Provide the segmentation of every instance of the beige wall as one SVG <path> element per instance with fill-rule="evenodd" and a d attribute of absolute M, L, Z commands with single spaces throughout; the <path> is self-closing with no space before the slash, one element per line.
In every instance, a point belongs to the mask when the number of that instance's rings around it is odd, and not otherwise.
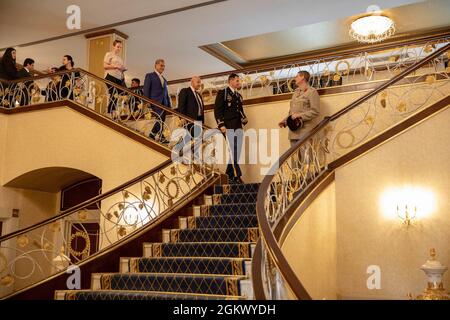
<path fill-rule="evenodd" d="M 313 299 L 336 299 L 337 285 L 336 262 L 336 218 L 335 195 L 335 184 L 332 183 L 316 198 L 306 210 L 287 236 L 282 246 L 282 250 L 289 263 Z"/>
<path fill-rule="evenodd" d="M 58 193 L 54 193 L 22 189 L 18 188 L 0 187 L 0 202 L 1 204 L 0 211 L 1 209 L 0 218 L 11 218 L 12 213 L 12 209 L 19 209 L 19 214 L 18 223 L 21 229 L 32 225 L 50 217 L 58 212 Z"/>
<path fill-rule="evenodd" d="M 299 278 L 314 299 L 406 299 L 409 292 L 415 296 L 421 293 L 426 286 L 426 278 L 420 268 L 428 258 L 429 248 L 435 248 L 438 253 L 438 259 L 445 265 L 450 266 L 450 204 L 448 195 L 450 191 L 450 146 L 448 142 L 450 131 L 448 124 L 450 117 L 450 109 L 448 108 L 373 150 L 336 171 L 335 183 L 326 188 L 313 202 L 294 226 L 282 245 L 282 249 Z M 431 215 L 418 219 L 407 229 L 395 215 L 387 216 L 380 199 L 387 189 L 406 185 L 426 189 L 432 191 L 435 205 Z M 367 268 L 372 265 L 379 266 L 381 271 L 381 289 L 367 289 L 368 276 Z M 447 272 L 444 278 L 444 287 L 450 289 L 450 276 Z"/>
<path fill-rule="evenodd" d="M 35 169 L 55 166 L 72 168 L 84 171 L 102 179 L 104 192 L 152 168 L 162 162 L 167 158 L 159 153 L 97 122 L 70 109 L 63 107 L 8 116 L 8 128 L 3 166 L 4 170 L 0 181 L 4 184 L 18 176 Z"/>
<path fill-rule="evenodd" d="M 35 64 L 36 69 L 41 70 L 46 70 L 51 67 L 60 67 L 62 64 L 63 55 L 71 55 L 75 63 L 75 67 L 87 70 L 87 42 L 84 35 L 78 35 L 69 38 L 65 38 L 29 46 L 24 46 L 17 49 L 17 62 L 22 63 L 26 57 L 31 57 L 36 61 Z"/>
<path fill-rule="evenodd" d="M 18 228 L 23 228 L 32 225 L 49 217 L 58 212 L 59 206 L 59 193 L 53 193 L 0 186 L 0 217 L 4 222 L 4 226 L 3 235 L 14 231 Z M 11 117 L 1 113 L 0 118 L 0 176 L 3 176 L 5 169 L 5 160 L 7 153 L 6 146 L 7 148 L 8 126 L 8 119 Z M 12 209 L 19 209 L 19 218 L 12 217 Z M 0 185 L 4 185 L 4 180 Z"/>
<path fill-rule="evenodd" d="M 450 146 L 448 142 L 450 135 L 450 108 L 442 112 L 340 169 L 336 173 L 336 212 L 338 265 L 338 295 L 342 298 L 363 298 L 404 299 L 408 293 L 419 294 L 426 287 L 426 280 L 423 273 L 419 268 L 427 260 L 429 248 L 436 248 L 439 260 L 445 265 L 450 266 L 450 204 L 449 200 L 450 186 Z M 436 205 L 435 210 L 431 216 L 422 219 L 407 230 L 397 218 L 386 218 L 380 207 L 380 198 L 385 189 L 403 185 L 411 185 L 429 189 L 434 193 Z M 381 269 L 381 290 L 368 290 L 365 282 L 369 276 L 366 272 L 368 265 L 378 265 Z M 450 287 L 450 277 L 448 271 L 444 283 L 448 291 Z"/>

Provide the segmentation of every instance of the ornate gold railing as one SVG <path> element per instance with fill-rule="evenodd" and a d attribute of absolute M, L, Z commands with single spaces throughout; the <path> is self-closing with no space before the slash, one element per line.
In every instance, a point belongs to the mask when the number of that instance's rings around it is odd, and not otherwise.
<path fill-rule="evenodd" d="M 143 96 L 141 91 L 128 89 L 92 74 L 82 69 L 72 69 L 74 70 L 11 81 L 0 79 L 0 108 L 8 109 L 28 106 L 68 99 L 78 104 L 95 111 L 147 137 L 154 127 L 155 142 L 170 151 L 170 145 L 166 145 L 176 129 L 190 129 L 194 124 L 194 120 L 187 117 L 174 110 Z"/>
<path fill-rule="evenodd" d="M 343 87 L 351 84 L 368 83 L 390 79 L 397 75 L 411 65 L 425 58 L 438 49 L 450 42 L 448 34 L 411 43 L 402 44 L 363 51 L 335 54 L 295 61 L 289 63 L 238 70 L 233 70 L 241 77 L 242 85 L 241 94 L 246 99 L 280 95 L 293 92 L 296 88 L 294 79 L 299 70 L 307 70 L 311 75 L 311 85 L 317 89 Z M 217 91 L 227 86 L 227 78 L 230 72 L 202 76 L 203 86 L 202 93 L 206 104 L 213 103 L 216 95 Z M 169 90 L 175 97 L 181 88 L 189 86 L 189 79 L 182 79 L 169 82 Z M 415 75 L 428 74 L 430 70 L 424 69 L 416 71 Z"/>
<path fill-rule="evenodd" d="M 261 239 L 253 260 L 254 285 L 256 298 L 277 299 L 312 299 L 290 266 L 288 260 L 282 253 L 279 242 L 280 226 L 285 224 L 289 213 L 295 211 L 300 199 L 304 198 L 323 177 L 341 162 L 352 151 L 388 129 L 449 95 L 450 91 L 450 84 L 448 63 L 450 44 L 434 49 L 425 58 L 408 67 L 397 75 L 355 101 L 335 114 L 324 119 L 307 135 L 280 157 L 277 167 L 272 169 L 273 174 L 267 175 L 262 182 L 257 196 L 257 212 L 261 233 Z M 406 77 L 416 73 L 420 69 L 429 71 L 418 77 Z M 392 86 L 401 80 L 403 85 Z"/>
<path fill-rule="evenodd" d="M 187 164 L 167 160 L 156 168 L 110 191 L 95 197 L 59 215 L 41 222 L 31 227 L 0 237 L 0 298 L 14 293 L 66 270 L 69 265 L 76 265 L 101 253 L 123 240 L 127 239 L 170 213 L 185 205 L 197 191 L 214 181 L 218 177 L 211 164 Z M 88 224 L 98 224 L 94 231 L 86 227 Z"/>

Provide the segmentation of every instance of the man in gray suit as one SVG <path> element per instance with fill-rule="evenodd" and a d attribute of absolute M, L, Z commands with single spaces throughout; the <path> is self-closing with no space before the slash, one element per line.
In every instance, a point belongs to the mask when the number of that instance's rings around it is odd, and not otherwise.
<path fill-rule="evenodd" d="M 292 97 L 290 104 L 289 116 L 278 123 L 281 128 L 288 126 L 289 130 L 288 136 L 292 146 L 299 140 L 303 138 L 318 122 L 319 118 L 318 119 L 320 108 L 320 99 L 317 90 L 309 85 L 310 74 L 306 71 L 299 71 L 295 79 L 295 82 L 297 87 Z"/>

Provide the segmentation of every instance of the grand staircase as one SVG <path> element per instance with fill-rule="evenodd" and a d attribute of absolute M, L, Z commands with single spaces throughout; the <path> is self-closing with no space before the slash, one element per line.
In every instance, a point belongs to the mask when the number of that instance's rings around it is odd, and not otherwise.
<path fill-rule="evenodd" d="M 213 195 L 204 196 L 204 204 L 193 208 L 193 216 L 179 217 L 179 229 L 163 230 L 161 243 L 143 243 L 143 257 L 124 257 L 120 259 L 120 273 L 112 273 L 92 274 L 91 288 L 87 290 L 67 290 L 54 292 L 57 300 L 142 300 L 165 299 L 224 299 L 237 300 L 254 298 L 251 277 L 251 258 L 258 236 L 258 225 L 255 206 L 259 184 L 242 184 L 240 185 L 215 185 Z"/>

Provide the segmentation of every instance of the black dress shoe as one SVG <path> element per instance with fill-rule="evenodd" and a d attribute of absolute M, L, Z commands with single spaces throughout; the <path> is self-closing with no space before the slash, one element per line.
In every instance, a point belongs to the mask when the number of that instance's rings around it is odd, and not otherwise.
<path fill-rule="evenodd" d="M 242 179 L 240 178 L 242 177 L 235 177 L 235 183 L 238 184 L 243 184 L 244 183 Z"/>
<path fill-rule="evenodd" d="M 243 182 L 240 177 L 230 177 L 229 179 L 229 183 L 232 184 L 243 184 Z"/>

